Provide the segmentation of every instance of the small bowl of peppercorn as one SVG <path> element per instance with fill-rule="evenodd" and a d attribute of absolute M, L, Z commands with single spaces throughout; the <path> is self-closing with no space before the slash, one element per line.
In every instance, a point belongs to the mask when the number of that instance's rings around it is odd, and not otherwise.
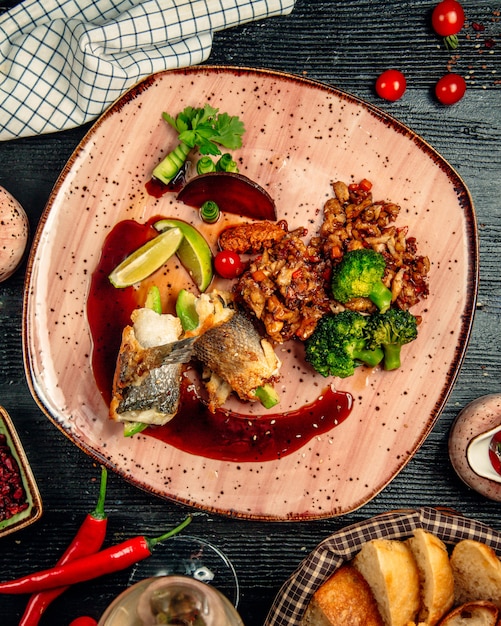
<path fill-rule="evenodd" d="M 16 531 L 24 528 L 38 520 L 42 513 L 42 506 L 41 497 L 27 458 L 18 435 L 10 417 L 6 410 L 0 405 L 0 538 Z"/>

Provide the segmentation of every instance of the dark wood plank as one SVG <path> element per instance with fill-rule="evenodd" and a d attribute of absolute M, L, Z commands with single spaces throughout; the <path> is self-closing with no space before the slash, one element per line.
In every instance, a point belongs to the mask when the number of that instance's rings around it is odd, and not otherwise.
<path fill-rule="evenodd" d="M 216 34 L 209 63 L 268 68 L 298 74 L 336 86 L 384 109 L 420 134 L 453 165 L 469 187 L 477 212 L 480 249 L 480 280 L 477 313 L 464 364 L 440 420 L 415 457 L 377 497 L 361 509 L 343 517 L 306 523 L 265 523 L 244 521 L 206 514 L 196 517 L 191 531 L 213 541 L 233 560 L 241 585 L 240 610 L 246 626 L 261 625 L 276 592 L 298 564 L 319 541 L 341 527 L 391 509 L 435 505 L 447 506 L 501 529 L 500 505 L 485 499 L 469 489 L 455 475 L 448 460 L 447 443 L 450 426 L 461 408 L 479 395 L 500 392 L 501 298 L 499 241 L 501 228 L 501 116 L 499 112 L 501 71 L 501 27 L 491 3 L 484 0 L 464 2 L 469 24 L 458 54 L 447 52 L 429 29 L 430 1 L 368 0 L 357 2 L 298 0 L 291 16 L 268 19 Z M 75 446 L 42 414 L 29 393 L 24 373 L 21 337 L 23 270 L 0 286 L 0 402 L 12 415 L 38 480 L 45 507 L 43 519 L 31 528 L 1 540 L 0 579 L 8 579 L 52 564 L 65 548 L 85 514 L 94 507 L 99 468 Z M 26 208 L 34 232 L 48 196 L 66 162 L 89 126 L 57 134 L 0 143 L 0 184 L 13 193 Z M 110 516 L 109 544 L 138 533 L 154 533 L 177 522 L 187 512 L 183 506 L 156 498 L 129 485 L 115 475 L 110 476 L 107 508 Z M 127 583 L 128 572 L 77 586 L 60 598 L 41 620 L 41 625 L 65 626 L 81 611 L 97 617 Z M 431 94 L 434 83 L 451 65 L 468 79 L 468 95 L 457 106 L 446 108 L 438 105 Z M 379 100 L 372 89 L 378 72 L 396 65 L 408 76 L 408 90 L 401 102 L 389 103 Z M 26 597 L 0 596 L 0 621 L 3 626 L 17 625 Z M 477 37 L 470 23 L 476 21 L 487 28 Z M 493 49 L 484 47 L 487 36 L 497 42 Z M 2 9 L 17 4 L 13 1 L 0 0 Z"/>

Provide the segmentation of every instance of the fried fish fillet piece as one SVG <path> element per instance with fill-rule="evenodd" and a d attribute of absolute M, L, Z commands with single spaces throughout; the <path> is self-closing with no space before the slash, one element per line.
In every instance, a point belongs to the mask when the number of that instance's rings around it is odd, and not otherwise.
<path fill-rule="evenodd" d="M 208 404 L 211 412 L 223 405 L 233 391 L 244 401 L 263 400 L 255 392 L 264 385 L 272 384 L 278 375 L 281 364 L 271 344 L 260 336 L 250 319 L 243 313 L 235 308 L 232 294 L 215 290 L 197 297 L 195 305 L 199 323 L 195 329 L 183 334 L 180 318 L 165 314 L 159 314 L 148 308 L 134 310 L 132 314 L 132 325 L 124 329 L 114 377 L 112 399 L 110 406 L 110 417 L 117 421 L 161 425 L 167 422 L 176 415 L 179 405 L 183 364 L 189 360 L 198 361 L 203 364 L 203 380 L 209 396 Z M 171 362 L 170 357 L 177 354 L 181 345 L 182 362 Z M 163 360 L 168 353 L 169 363 Z"/>
<path fill-rule="evenodd" d="M 198 297 L 195 306 L 199 321 L 198 327 L 186 333 L 185 337 L 198 336 L 193 345 L 193 357 L 204 365 L 202 378 L 209 396 L 208 407 L 213 411 L 224 404 L 232 392 L 236 393 L 241 400 L 254 402 L 261 399 L 256 395 L 256 389 L 268 384 L 272 386 L 278 376 L 281 364 L 270 342 L 260 336 L 251 320 L 241 311 L 236 309 L 233 294 L 223 291 L 214 290 Z"/>
<path fill-rule="evenodd" d="M 182 363 L 163 364 L 159 367 L 150 368 L 147 357 L 149 348 L 177 341 L 183 332 L 179 318 L 166 314 L 159 314 L 147 307 L 134 310 L 131 316 L 133 324 L 123 330 L 121 345 L 114 375 L 112 395 L 109 414 L 112 419 L 121 422 L 140 422 L 145 424 L 160 425 L 167 423 L 176 415 L 179 405 L 182 368 Z"/>
<path fill-rule="evenodd" d="M 222 405 L 233 390 L 243 401 L 257 401 L 256 389 L 268 383 L 273 383 L 279 372 L 280 362 L 271 344 L 260 336 L 250 319 L 240 311 L 235 311 L 229 320 L 204 332 L 194 345 L 194 355 L 206 368 L 203 378 L 209 395 L 209 408 L 213 410 Z"/>

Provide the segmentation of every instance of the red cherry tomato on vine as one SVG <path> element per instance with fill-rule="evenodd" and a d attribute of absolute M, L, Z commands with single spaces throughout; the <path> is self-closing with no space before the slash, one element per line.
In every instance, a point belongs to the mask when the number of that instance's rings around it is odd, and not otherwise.
<path fill-rule="evenodd" d="M 97 621 L 91 617 L 83 616 L 75 619 L 71 622 L 69 626 L 97 626 Z"/>
<path fill-rule="evenodd" d="M 239 276 L 245 268 L 245 264 L 241 260 L 238 254 L 232 251 L 226 250 L 217 253 L 213 263 L 216 271 L 222 278 L 229 279 L 233 279 Z"/>
<path fill-rule="evenodd" d="M 462 99 L 466 91 L 466 80 L 461 76 L 454 73 L 448 73 L 441 78 L 437 83 L 435 87 L 435 93 L 438 100 L 445 105 L 452 105 Z"/>
<path fill-rule="evenodd" d="M 406 79 L 402 72 L 394 69 L 389 69 L 384 72 L 377 78 L 375 87 L 378 95 L 382 98 L 389 101 L 396 101 L 402 97 L 406 89 L 407 84 Z"/>
<path fill-rule="evenodd" d="M 465 21 L 465 13 L 460 3 L 456 0 L 443 0 L 434 8 L 432 15 L 432 24 L 433 28 L 437 34 L 443 37 L 447 37 L 459 33 L 463 26 Z"/>

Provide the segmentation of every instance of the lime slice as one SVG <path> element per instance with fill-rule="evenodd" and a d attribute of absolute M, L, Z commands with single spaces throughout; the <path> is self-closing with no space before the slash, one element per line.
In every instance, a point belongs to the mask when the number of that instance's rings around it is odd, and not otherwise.
<path fill-rule="evenodd" d="M 174 219 L 163 219 L 154 224 L 155 229 L 162 232 L 168 229 L 179 229 L 182 233 L 184 237 L 176 252 L 179 259 L 191 276 L 201 293 L 205 291 L 213 278 L 212 257 L 211 250 L 208 243 L 198 230 L 186 222 Z"/>
<path fill-rule="evenodd" d="M 122 288 L 130 286 L 144 279 L 153 273 L 163 265 L 178 249 L 183 240 L 183 232 L 178 228 L 171 228 L 155 237 L 132 253 L 117 266 L 109 276 L 110 281 L 116 288 Z"/>

